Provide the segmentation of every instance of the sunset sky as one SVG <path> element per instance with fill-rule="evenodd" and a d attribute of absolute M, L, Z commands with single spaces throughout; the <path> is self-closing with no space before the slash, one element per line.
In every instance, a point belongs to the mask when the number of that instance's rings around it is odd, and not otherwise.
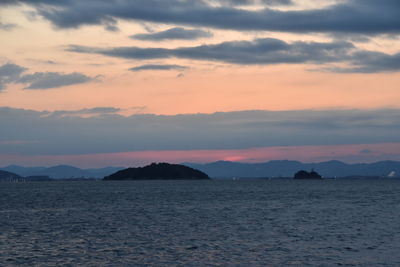
<path fill-rule="evenodd" d="M 252 162 L 287 159 L 307 162 L 314 161 L 341 160 L 347 162 L 369 162 L 381 160 L 400 160 L 400 0 L 114 0 L 0 0 L 0 166 L 15 164 L 28 166 L 70 164 L 81 167 L 122 166 L 137 166 L 154 161 L 183 162 L 207 162 L 221 160 Z"/>

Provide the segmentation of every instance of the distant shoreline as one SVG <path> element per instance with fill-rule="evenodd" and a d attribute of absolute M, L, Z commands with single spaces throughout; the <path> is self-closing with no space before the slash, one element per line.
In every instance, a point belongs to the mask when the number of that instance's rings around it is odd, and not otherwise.
<path fill-rule="evenodd" d="M 350 176 L 348 177 L 325 177 L 322 179 L 295 179 L 292 177 L 211 177 L 207 181 L 238 181 L 271 180 L 277 181 L 282 180 L 289 181 L 287 180 L 300 181 L 323 181 L 330 180 L 328 181 L 337 180 L 399 180 L 400 182 L 400 177 L 389 177 L 367 176 Z M 6 179 L 0 180 L 0 183 L 28 183 L 51 182 L 122 182 L 149 181 L 198 181 L 200 180 L 180 179 L 167 180 L 165 179 L 154 179 L 124 180 L 104 180 L 101 178 L 61 178 L 63 179 L 52 178 L 40 180 L 31 180 L 27 178 L 20 178 L 18 179 Z"/>

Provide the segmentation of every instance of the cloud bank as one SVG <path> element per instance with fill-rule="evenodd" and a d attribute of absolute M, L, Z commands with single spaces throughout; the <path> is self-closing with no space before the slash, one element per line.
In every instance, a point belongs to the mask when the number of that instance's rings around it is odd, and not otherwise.
<path fill-rule="evenodd" d="M 121 109 L 120 108 L 108 107 L 96 107 L 94 108 L 88 108 L 76 110 L 65 110 L 50 112 L 45 115 L 48 116 L 56 117 L 75 116 L 81 116 L 79 117 L 86 116 L 100 116 L 110 114 L 114 114 L 121 111 Z"/>
<path fill-rule="evenodd" d="M 141 60 L 152 59 L 178 58 L 199 60 L 216 61 L 244 65 L 298 64 L 308 63 L 317 64 L 340 63 L 346 63 L 350 65 L 349 67 L 344 69 L 336 68 L 322 68 L 322 69 L 339 72 L 362 72 L 367 73 L 391 71 L 396 71 L 400 70 L 400 52 L 394 55 L 357 49 L 352 43 L 340 41 L 326 42 L 305 42 L 299 41 L 290 43 L 274 38 L 264 38 L 251 41 L 232 41 L 209 45 L 204 45 L 188 47 L 180 47 L 171 49 L 161 48 L 124 47 L 104 48 L 89 47 L 74 45 L 70 45 L 66 50 L 72 52 L 101 54 L 107 56 L 128 59 L 139 59 Z"/>
<path fill-rule="evenodd" d="M 34 7 L 37 13 L 60 29 L 77 28 L 86 25 L 103 25 L 107 30 L 117 31 L 117 19 L 196 26 L 244 31 L 248 30 L 263 31 L 274 31 L 304 33 L 309 32 L 315 32 L 330 33 L 334 32 L 371 34 L 400 33 L 400 5 L 398 0 L 353 0 L 341 1 L 335 4 L 322 8 L 295 10 L 284 10 L 274 9 L 272 5 L 279 4 L 291 5 L 296 3 L 291 1 L 265 0 L 217 0 L 211 1 L 201 0 L 197 1 L 181 0 L 138 0 L 134 1 L 124 0 L 111 0 L 107 1 L 93 0 L 63 0 L 59 1 L 41 0 L 32 1 L 28 0 L 7 0 L 0 3 L 6 5 L 26 4 Z M 253 10 L 237 8 L 238 5 L 263 5 L 260 9 Z"/>
<path fill-rule="evenodd" d="M 189 114 L 170 116 L 147 114 L 139 114 L 126 117 L 115 114 L 120 110 L 109 107 L 72 111 L 41 112 L 4 107 L 0 109 L 0 123 L 2 130 L 0 137 L 0 149 L 3 154 L 12 153 L 31 155 L 40 153 L 51 155 L 106 153 L 114 153 L 130 151 L 158 150 L 190 150 L 241 149 L 276 146 L 306 146 L 387 143 L 400 143 L 400 109 L 364 110 L 336 110 L 316 111 L 310 110 L 288 111 L 247 111 L 204 114 Z M 76 116 L 79 114 L 91 114 L 87 117 Z"/>

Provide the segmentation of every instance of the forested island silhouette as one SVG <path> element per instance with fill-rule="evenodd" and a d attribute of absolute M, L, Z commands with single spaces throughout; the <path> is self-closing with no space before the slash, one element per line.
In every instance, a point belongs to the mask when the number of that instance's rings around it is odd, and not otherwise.
<path fill-rule="evenodd" d="M 294 174 L 294 179 L 322 179 L 322 176 L 315 171 L 313 170 L 310 172 L 308 172 L 304 170 L 301 170 Z"/>
<path fill-rule="evenodd" d="M 178 164 L 160 163 L 153 163 L 147 166 L 135 168 L 128 168 L 117 172 L 109 176 L 104 177 L 103 181 L 104 180 L 108 181 L 113 180 L 206 180 L 210 179 L 208 175 L 198 170 L 182 165 Z"/>

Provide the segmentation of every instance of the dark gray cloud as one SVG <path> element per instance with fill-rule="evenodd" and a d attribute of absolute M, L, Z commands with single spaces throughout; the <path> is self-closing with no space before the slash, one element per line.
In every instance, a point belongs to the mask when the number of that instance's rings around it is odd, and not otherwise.
<path fill-rule="evenodd" d="M 334 32 L 371 34 L 394 33 L 400 33 L 400 2 L 396 0 L 352 0 L 342 1 L 328 7 L 316 9 L 284 11 L 267 7 L 261 10 L 248 10 L 235 8 L 235 5 L 241 5 L 258 2 L 266 4 L 283 3 L 291 4 L 291 1 L 261 1 L 239 0 L 222 0 L 218 1 L 221 5 L 210 5 L 214 1 L 166 0 L 138 0 L 134 1 L 122 0 L 111 0 L 107 1 L 93 0 L 64 0 L 60 1 L 40 0 L 33 1 L 29 0 L 9 0 L 2 3 L 11 4 L 25 3 L 34 6 L 39 14 L 59 28 L 77 28 L 83 25 L 103 25 L 108 28 L 111 20 L 122 19 L 164 23 L 168 23 L 238 30 L 278 31 L 293 32 L 318 32 L 329 33 Z M 112 30 L 117 26 L 112 21 Z"/>
<path fill-rule="evenodd" d="M 158 48 L 125 47 L 105 48 L 96 48 L 80 46 L 68 46 L 68 51 L 83 53 L 94 53 L 114 57 L 129 59 L 151 59 L 178 58 L 224 62 L 229 63 L 247 65 L 294 64 L 311 63 L 316 64 L 339 63 L 348 63 L 351 67 L 344 69 L 320 67 L 321 69 L 339 72 L 365 72 L 367 73 L 389 71 L 400 71 L 399 58 L 399 54 L 390 55 L 390 54 L 359 50 L 352 43 L 340 41 L 336 41 L 323 43 L 319 42 L 298 42 L 288 43 L 278 39 L 267 38 L 250 41 L 237 41 L 225 42 L 218 44 L 176 48 L 172 49 Z"/>
<path fill-rule="evenodd" d="M 119 31 L 119 29 L 117 25 L 117 20 L 111 17 L 104 17 L 101 21 L 104 26 L 104 28 L 108 31 L 115 32 Z"/>
<path fill-rule="evenodd" d="M 182 150 L 201 149 L 239 149 L 255 147 L 276 146 L 324 145 L 400 142 L 400 110 L 396 109 L 366 110 L 336 110 L 316 111 L 310 110 L 288 111 L 246 111 L 206 114 L 189 114 L 168 116 L 147 114 L 135 115 L 127 117 L 116 115 L 112 109 L 68 111 L 55 113 L 45 111 L 41 112 L 3 107 L 0 111 L 0 124 L 2 128 L 0 138 L 0 144 L 23 139 L 24 145 L 0 145 L 0 152 L 7 153 L 38 154 L 38 150 L 44 154 L 71 154 L 100 153 L 147 150 L 163 150 L 178 149 Z M 97 115 L 84 118 L 74 115 L 83 113 L 89 113 Z"/>
<path fill-rule="evenodd" d="M 172 65 L 150 64 L 146 64 L 148 65 L 143 65 L 134 67 L 129 69 L 130 71 L 139 72 L 137 71 L 152 70 L 180 70 L 187 69 L 187 67 L 186 66 L 176 65 Z"/>
<path fill-rule="evenodd" d="M 27 70 L 26 68 L 10 63 L 8 63 L 1 66 L 0 67 L 0 91 L 4 90 L 7 84 L 16 81 L 23 72 Z"/>
<path fill-rule="evenodd" d="M 400 53 L 392 55 L 385 54 L 385 53 L 369 51 L 362 51 L 354 53 L 351 59 L 352 67 L 344 68 L 331 68 L 328 70 L 341 73 L 370 73 L 383 72 L 400 71 Z"/>
<path fill-rule="evenodd" d="M 130 38 L 139 40 L 148 41 L 154 41 L 175 40 L 194 40 L 202 38 L 208 38 L 214 36 L 210 32 L 198 29 L 187 29 L 180 27 L 176 27 L 155 33 L 137 34 L 130 36 Z"/>
<path fill-rule="evenodd" d="M 132 59 L 149 59 L 168 58 L 172 57 L 203 60 L 221 61 L 238 64 L 266 64 L 289 63 L 297 63 L 312 62 L 323 63 L 337 60 L 347 55 L 354 47 L 351 43 L 343 42 L 322 43 L 314 42 L 301 42 L 287 43 L 281 40 L 270 38 L 252 40 L 250 41 L 235 41 L 225 42 L 218 44 L 176 48 L 172 49 L 158 48 L 120 47 L 103 49 L 80 46 L 71 46 L 66 50 L 74 52 L 102 54 L 108 56 Z"/>
<path fill-rule="evenodd" d="M 66 74 L 54 72 L 36 72 L 36 73 L 24 75 L 14 82 L 19 83 L 27 84 L 29 85 L 23 89 L 49 89 L 78 84 L 85 83 L 93 80 L 94 79 L 83 74 L 75 72 L 74 73 Z"/>
<path fill-rule="evenodd" d="M 10 63 L 0 66 L 0 91 L 5 89 L 8 84 L 13 83 L 28 84 L 24 89 L 49 89 L 78 84 L 85 83 L 96 79 L 77 72 L 67 74 L 55 72 L 37 72 L 32 74 L 28 74 L 22 75 L 29 69 Z"/>

